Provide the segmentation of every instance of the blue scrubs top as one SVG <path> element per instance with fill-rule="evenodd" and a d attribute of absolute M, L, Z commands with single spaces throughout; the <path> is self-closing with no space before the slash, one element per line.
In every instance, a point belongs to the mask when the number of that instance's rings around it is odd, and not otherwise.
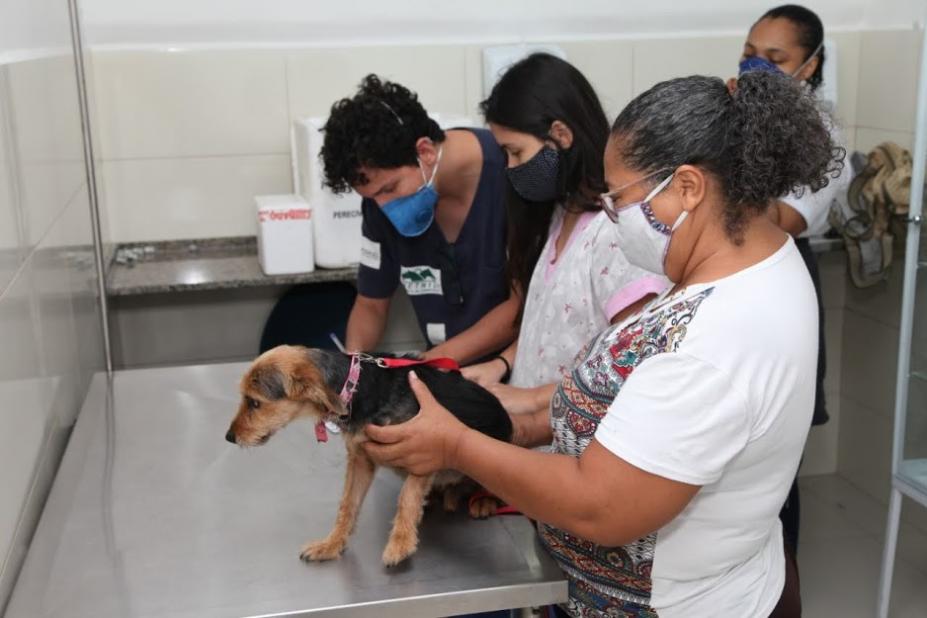
<path fill-rule="evenodd" d="M 478 138 L 482 150 L 483 160 L 479 183 L 469 211 L 456 242 L 448 244 L 436 221 L 420 236 L 412 238 L 401 237 L 373 199 L 365 199 L 362 204 L 362 254 L 358 277 L 358 292 L 372 298 L 390 298 L 399 284 L 403 285 L 412 302 L 422 332 L 430 347 L 449 339 L 470 327 L 509 296 L 509 285 L 505 275 L 506 239 L 506 197 L 505 158 L 490 131 L 482 129 L 468 129 Z"/>

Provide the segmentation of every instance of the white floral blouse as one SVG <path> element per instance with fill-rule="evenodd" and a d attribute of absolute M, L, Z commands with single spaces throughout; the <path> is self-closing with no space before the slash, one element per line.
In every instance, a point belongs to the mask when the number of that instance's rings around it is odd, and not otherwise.
<path fill-rule="evenodd" d="M 669 283 L 663 276 L 645 271 L 628 263 L 619 246 L 615 226 L 603 212 L 588 212 L 581 215 L 560 255 L 556 257 L 556 243 L 563 225 L 564 211 L 561 207 L 554 214 L 546 244 L 535 267 L 529 287 L 519 335 L 517 352 L 510 381 L 510 385 L 526 388 L 557 382 L 572 368 L 575 356 L 587 343 L 605 329 L 615 315 L 644 296 L 664 290 Z"/>

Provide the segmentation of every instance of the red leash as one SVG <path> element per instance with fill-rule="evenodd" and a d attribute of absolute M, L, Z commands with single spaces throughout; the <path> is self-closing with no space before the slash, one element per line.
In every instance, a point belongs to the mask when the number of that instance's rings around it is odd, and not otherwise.
<path fill-rule="evenodd" d="M 459 371 L 460 367 L 456 360 L 450 358 L 443 357 L 428 360 L 397 358 L 379 358 L 377 364 L 382 367 L 391 368 L 398 368 L 421 365 L 434 367 L 439 369 Z"/>

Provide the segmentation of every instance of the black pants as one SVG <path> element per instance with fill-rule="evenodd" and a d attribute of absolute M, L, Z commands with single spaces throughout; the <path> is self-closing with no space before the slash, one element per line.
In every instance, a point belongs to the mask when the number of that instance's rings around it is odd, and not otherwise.
<path fill-rule="evenodd" d="M 814 286 L 818 304 L 819 323 L 818 340 L 818 353 L 814 409 L 812 419 L 812 426 L 824 424 L 829 418 L 826 408 L 824 389 L 824 380 L 826 372 L 826 349 L 824 331 L 824 314 L 819 273 L 816 256 L 812 251 L 807 239 L 800 238 L 796 240 L 796 245 L 805 263 Z M 785 503 L 779 514 L 783 527 L 783 534 L 787 546 L 793 554 L 797 554 L 799 536 L 800 516 L 800 502 L 797 476 L 793 483 Z"/>
<path fill-rule="evenodd" d="M 815 399 L 812 421 L 813 426 L 824 424 L 830 419 L 826 409 L 826 402 L 824 390 L 824 380 L 826 373 L 826 349 L 824 319 L 824 312 L 820 280 L 816 255 L 812 251 L 807 239 L 800 238 L 795 241 L 798 249 L 802 257 L 813 283 L 817 299 L 819 323 L 818 338 L 818 357 L 817 361 Z"/>

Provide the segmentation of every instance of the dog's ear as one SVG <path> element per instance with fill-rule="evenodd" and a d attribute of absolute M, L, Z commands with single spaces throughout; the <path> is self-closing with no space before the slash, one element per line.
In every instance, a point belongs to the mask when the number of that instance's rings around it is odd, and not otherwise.
<path fill-rule="evenodd" d="M 286 377 L 282 371 L 276 367 L 272 366 L 257 366 L 251 373 L 249 377 L 249 386 L 266 399 L 272 401 L 282 399 L 287 396 L 285 383 Z"/>
<path fill-rule="evenodd" d="M 328 386 L 319 368 L 307 358 L 303 357 L 290 364 L 289 371 L 289 382 L 287 392 L 287 399 L 314 404 L 323 411 L 328 411 L 341 416 L 347 414 L 339 395 Z"/>

